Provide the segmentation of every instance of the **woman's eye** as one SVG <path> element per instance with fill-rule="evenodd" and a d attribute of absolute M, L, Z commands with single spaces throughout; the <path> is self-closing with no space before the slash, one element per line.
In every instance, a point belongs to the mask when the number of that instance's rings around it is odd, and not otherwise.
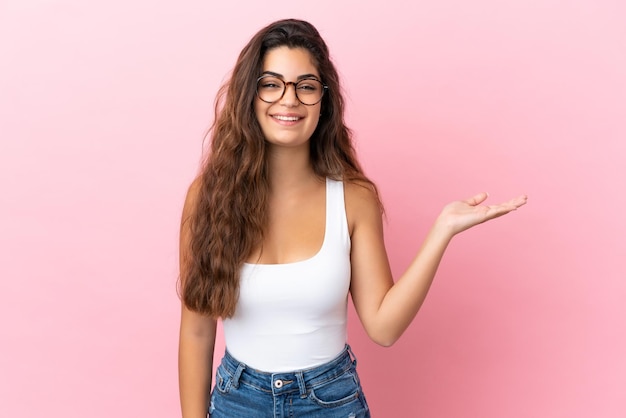
<path fill-rule="evenodd" d="M 299 85 L 298 88 L 302 90 L 309 91 L 313 91 L 317 90 L 317 87 L 314 85 L 309 84 L 305 84 L 303 85 Z"/>
<path fill-rule="evenodd" d="M 258 83 L 259 83 L 258 86 L 263 89 L 278 89 L 283 87 L 282 82 L 279 80 L 273 77 L 267 77 L 269 78 L 264 78 L 260 79 Z"/>

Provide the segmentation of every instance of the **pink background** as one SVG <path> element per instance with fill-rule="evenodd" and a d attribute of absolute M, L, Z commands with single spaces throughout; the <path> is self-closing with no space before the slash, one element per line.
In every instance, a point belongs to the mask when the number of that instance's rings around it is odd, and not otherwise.
<path fill-rule="evenodd" d="M 4 417 L 168 417 L 179 416 L 176 362 L 179 304 L 175 292 L 178 226 L 184 193 L 199 163 L 203 133 L 211 121 L 213 97 L 242 47 L 256 30 L 273 20 L 292 16 L 311 20 L 327 40 L 344 81 L 351 127 L 355 130 L 362 163 L 380 186 L 388 212 L 387 243 L 395 273 L 404 269 L 439 209 L 447 202 L 486 189 L 496 202 L 526 192 L 531 200 L 523 210 L 459 236 L 450 247 L 428 299 L 413 325 L 393 348 L 383 350 L 367 340 L 356 318 L 351 315 L 350 337 L 375 417 L 626 417 L 626 269 L 624 265 L 626 121 L 626 7 L 624 1 L 488 0 L 396 1 L 246 2 L 116 0 L 105 2 L 70 0 L 1 0 L 0 7 L 0 415 Z"/>

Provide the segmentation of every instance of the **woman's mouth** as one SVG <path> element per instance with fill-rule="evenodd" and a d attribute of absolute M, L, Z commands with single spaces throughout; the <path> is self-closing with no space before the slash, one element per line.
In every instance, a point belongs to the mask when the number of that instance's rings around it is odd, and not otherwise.
<path fill-rule="evenodd" d="M 279 121 L 290 122 L 295 122 L 303 118 L 299 116 L 275 115 L 272 115 L 273 118 L 279 120 Z"/>

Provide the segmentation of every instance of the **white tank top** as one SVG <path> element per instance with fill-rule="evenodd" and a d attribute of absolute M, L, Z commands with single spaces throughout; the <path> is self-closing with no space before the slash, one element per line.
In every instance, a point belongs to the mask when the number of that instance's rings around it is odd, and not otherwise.
<path fill-rule="evenodd" d="M 268 372 L 283 372 L 304 369 L 320 365 L 333 359 L 344 349 L 346 341 L 347 301 L 351 275 L 350 256 L 350 239 L 345 208 L 343 183 L 326 179 L 326 220 L 324 240 L 320 251 L 311 258 L 293 263 L 281 264 L 244 264 L 241 273 L 239 298 L 234 317 L 223 320 L 223 325 L 226 347 L 231 355 L 251 368 Z"/>

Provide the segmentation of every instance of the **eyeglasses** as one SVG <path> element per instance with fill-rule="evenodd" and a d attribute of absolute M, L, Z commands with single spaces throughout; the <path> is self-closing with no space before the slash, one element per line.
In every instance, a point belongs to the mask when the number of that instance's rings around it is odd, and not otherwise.
<path fill-rule="evenodd" d="M 256 92 L 259 99 L 267 103 L 274 103 L 282 99 L 286 91 L 287 85 L 293 85 L 296 97 L 302 104 L 309 106 L 315 105 L 321 101 L 324 94 L 324 92 L 329 88 L 316 78 L 308 77 L 295 82 L 287 82 L 273 75 L 266 74 L 257 79 L 257 83 Z"/>

